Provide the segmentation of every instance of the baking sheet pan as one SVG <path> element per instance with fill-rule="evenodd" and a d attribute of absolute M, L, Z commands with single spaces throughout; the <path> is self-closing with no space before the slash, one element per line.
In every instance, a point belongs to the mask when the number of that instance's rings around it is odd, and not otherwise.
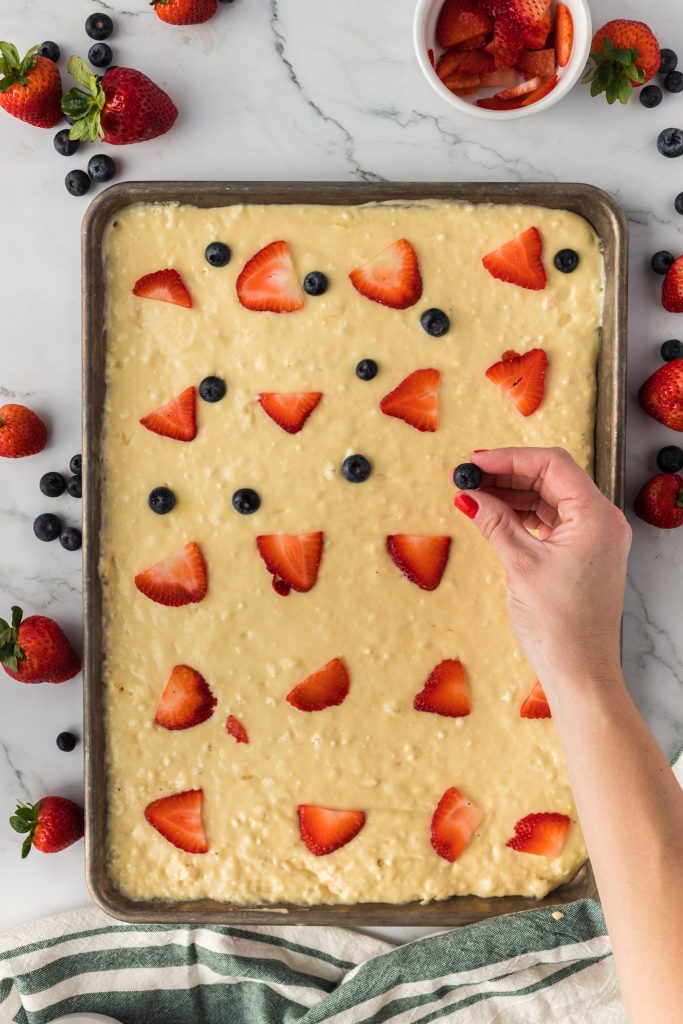
<path fill-rule="evenodd" d="M 132 901 L 117 890 L 107 872 L 106 825 L 107 808 L 104 703 L 102 667 L 104 653 L 101 582 L 99 576 L 102 471 L 100 444 L 104 420 L 106 351 L 105 280 L 102 258 L 103 233 L 110 219 L 123 208 L 139 202 L 179 202 L 206 208 L 240 203 L 353 205 L 371 202 L 435 199 L 473 203 L 524 204 L 572 210 L 590 222 L 600 238 L 605 259 L 605 289 L 602 334 L 597 371 L 598 389 L 595 434 L 595 478 L 603 493 L 622 508 L 624 489 L 627 285 L 628 228 L 623 212 L 609 194 L 586 184 L 539 183 L 130 182 L 110 187 L 94 200 L 83 219 L 82 241 L 84 524 L 84 741 L 86 784 L 86 876 L 93 900 L 112 916 L 130 922 L 193 922 L 236 924 L 266 924 L 431 926 L 436 929 L 465 924 L 489 917 L 568 902 L 597 894 L 589 861 L 570 880 L 540 901 L 524 897 L 481 898 L 464 896 L 428 903 L 300 906 L 289 904 L 243 906 L 207 899 L 191 901 Z"/>

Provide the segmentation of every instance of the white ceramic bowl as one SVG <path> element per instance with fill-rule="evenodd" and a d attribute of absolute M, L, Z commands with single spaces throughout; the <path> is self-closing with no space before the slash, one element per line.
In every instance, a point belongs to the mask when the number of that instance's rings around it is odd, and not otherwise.
<path fill-rule="evenodd" d="M 491 110 L 476 106 L 476 99 L 493 94 L 499 90 L 488 88 L 470 97 L 459 97 L 449 90 L 439 79 L 429 59 L 428 50 L 432 50 L 437 61 L 442 50 L 436 42 L 436 26 L 443 0 L 417 0 L 413 26 L 414 46 L 418 63 L 427 81 L 443 100 L 457 111 L 480 118 L 493 121 L 503 121 L 527 116 L 544 111 L 558 102 L 566 95 L 581 77 L 587 62 L 592 38 L 592 22 L 587 0 L 564 0 L 571 12 L 574 24 L 574 38 L 572 54 L 566 67 L 558 68 L 559 80 L 554 89 L 546 96 L 529 106 L 509 111 Z M 556 7 L 556 0 L 553 0 L 552 7 Z"/>

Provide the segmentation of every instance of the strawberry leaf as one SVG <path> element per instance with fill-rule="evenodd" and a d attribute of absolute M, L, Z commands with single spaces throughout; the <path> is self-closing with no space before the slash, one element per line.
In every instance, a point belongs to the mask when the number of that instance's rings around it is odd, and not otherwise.
<path fill-rule="evenodd" d="M 12 618 L 12 627 L 16 630 L 18 630 L 20 624 L 23 616 L 23 611 L 20 607 L 16 606 L 11 606 Z"/>
<path fill-rule="evenodd" d="M 93 97 L 95 97 L 98 82 L 98 78 L 90 69 L 80 57 L 73 55 L 69 59 L 67 67 L 68 71 L 77 82 L 90 92 Z"/>
<path fill-rule="evenodd" d="M 0 51 L 7 67 L 6 73 L 13 70 L 18 70 L 21 64 L 21 60 L 17 48 L 12 44 L 0 40 Z"/>
<path fill-rule="evenodd" d="M 32 834 L 29 834 L 22 845 L 21 857 L 24 859 L 29 855 L 33 842 L 33 838 Z"/>
<path fill-rule="evenodd" d="M 633 88 L 630 80 L 626 80 L 621 82 L 618 95 L 619 101 L 623 104 L 627 104 L 632 94 Z"/>

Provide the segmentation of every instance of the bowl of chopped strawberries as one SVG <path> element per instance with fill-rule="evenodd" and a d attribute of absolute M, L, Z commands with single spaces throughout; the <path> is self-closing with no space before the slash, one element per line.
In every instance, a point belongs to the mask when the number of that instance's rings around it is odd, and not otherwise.
<path fill-rule="evenodd" d="M 561 99 L 582 76 L 589 54 L 592 32 L 590 11 L 586 0 L 418 0 L 414 20 L 414 43 L 418 62 L 426 78 L 438 94 L 457 110 L 485 119 L 500 120 L 525 116 L 544 110 Z"/>

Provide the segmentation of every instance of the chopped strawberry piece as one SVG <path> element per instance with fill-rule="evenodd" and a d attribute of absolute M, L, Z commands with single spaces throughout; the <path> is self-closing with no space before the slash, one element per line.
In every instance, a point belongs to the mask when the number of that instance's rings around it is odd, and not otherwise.
<path fill-rule="evenodd" d="M 310 852 L 317 856 L 330 854 L 348 843 L 357 836 L 365 824 L 366 816 L 363 811 L 353 810 L 337 810 L 302 803 L 298 808 L 299 823 L 301 838 Z"/>
<path fill-rule="evenodd" d="M 483 257 L 482 262 L 491 275 L 499 280 L 532 290 L 541 290 L 546 287 L 547 279 L 541 258 L 543 246 L 542 238 L 537 228 L 531 227 L 520 235 Z"/>
<path fill-rule="evenodd" d="M 474 3 L 469 0 L 445 0 L 438 19 L 436 33 L 439 46 L 446 48 L 491 30 L 492 26 L 490 18 Z"/>
<path fill-rule="evenodd" d="M 523 416 L 528 416 L 535 412 L 542 402 L 544 391 L 544 382 L 548 361 L 545 351 L 541 349 L 533 349 L 523 355 L 502 360 L 489 367 L 486 371 L 486 377 L 493 382 L 514 405 Z"/>
<path fill-rule="evenodd" d="M 324 536 L 322 532 L 310 532 L 297 535 L 261 535 L 256 538 L 257 548 L 269 572 L 298 592 L 309 592 L 316 583 L 323 550 Z"/>
<path fill-rule="evenodd" d="M 543 17 L 536 23 L 527 27 L 524 32 L 524 41 L 526 48 L 532 50 L 537 49 L 541 49 L 546 46 L 552 27 L 552 17 L 550 7 L 548 7 Z"/>
<path fill-rule="evenodd" d="M 301 392 L 299 393 L 261 393 L 258 397 L 259 403 L 268 416 L 283 429 L 291 434 L 296 434 L 302 429 L 306 421 L 323 397 L 321 392 Z"/>
<path fill-rule="evenodd" d="M 376 302 L 397 309 L 405 309 L 415 304 L 422 295 L 422 282 L 417 255 L 412 245 L 405 239 L 400 239 L 350 272 L 349 277 L 354 287 L 359 293 Z"/>
<path fill-rule="evenodd" d="M 557 75 L 542 84 L 538 89 L 524 97 L 514 100 L 506 100 L 495 97 L 481 99 L 477 100 L 477 105 L 485 109 L 502 110 L 513 110 L 525 107 L 537 102 L 551 92 L 558 82 L 558 76 Z"/>
<path fill-rule="evenodd" d="M 513 87 L 502 91 L 496 94 L 494 98 L 504 100 L 515 99 L 525 95 L 538 89 L 542 82 L 541 78 L 534 78 L 520 83 Z"/>
<path fill-rule="evenodd" d="M 138 422 L 152 432 L 162 436 L 186 442 L 193 440 L 197 434 L 196 417 L 196 387 L 192 386 L 186 389 L 173 400 L 142 417 Z"/>
<path fill-rule="evenodd" d="M 247 731 L 243 724 L 234 715 L 230 714 L 226 721 L 226 729 L 228 734 L 235 739 L 237 743 L 249 744 L 250 740 Z"/>
<path fill-rule="evenodd" d="M 505 845 L 516 851 L 553 858 L 559 856 L 563 849 L 571 822 L 570 818 L 563 814 L 551 812 L 530 813 L 514 825 L 515 834 Z"/>
<path fill-rule="evenodd" d="M 287 694 L 286 699 L 293 707 L 305 712 L 313 712 L 340 705 L 348 695 L 350 687 L 350 677 L 344 662 L 339 658 L 334 658 L 318 670 L 314 672 L 296 686 Z"/>
<path fill-rule="evenodd" d="M 679 256 L 674 262 L 665 276 L 662 288 L 662 304 L 665 310 L 672 313 L 679 313 L 683 312 L 683 256 Z"/>
<path fill-rule="evenodd" d="M 455 73 L 448 76 L 444 81 L 444 85 L 451 91 L 457 93 L 472 94 L 478 91 L 480 84 L 480 75 L 463 75 Z"/>
<path fill-rule="evenodd" d="M 469 716 L 471 709 L 466 674 L 460 661 L 456 659 L 447 659 L 440 662 L 432 671 L 426 681 L 422 690 L 414 698 L 413 707 L 417 710 L 455 718 Z"/>
<path fill-rule="evenodd" d="M 433 48 L 428 48 L 427 53 L 429 61 L 432 67 L 435 68 L 435 56 Z"/>
<path fill-rule="evenodd" d="M 442 54 L 437 64 L 436 69 L 437 76 L 443 81 L 451 75 L 457 72 L 464 55 L 463 51 L 457 48 L 452 48 Z"/>
<path fill-rule="evenodd" d="M 295 271 L 288 245 L 285 241 L 275 241 L 265 246 L 249 259 L 237 279 L 236 288 L 239 301 L 245 308 L 255 311 L 268 311 L 276 313 L 296 312 L 304 307 L 304 293 Z"/>
<path fill-rule="evenodd" d="M 468 52 L 461 53 L 461 60 L 458 70 L 458 74 L 467 75 L 478 75 L 492 73 L 495 69 L 495 64 L 493 55 L 483 50 L 476 50 Z"/>
<path fill-rule="evenodd" d="M 459 51 L 481 50 L 487 43 L 490 37 L 490 32 L 483 32 L 478 35 L 465 40 L 456 45 L 455 49 Z"/>
<path fill-rule="evenodd" d="M 136 575 L 134 584 L 140 592 L 155 602 L 167 606 L 180 606 L 201 601 L 206 596 L 208 585 L 207 567 L 199 546 L 194 542 L 187 542 L 181 550 Z"/>
<path fill-rule="evenodd" d="M 546 49 L 544 50 L 526 50 L 520 53 L 516 63 L 516 67 L 521 73 L 535 77 L 539 77 L 544 80 L 552 77 L 555 73 L 556 57 L 555 49 Z"/>
<path fill-rule="evenodd" d="M 511 68 L 502 68 L 489 74 L 481 75 L 481 87 L 512 87 L 517 81 L 517 73 Z"/>
<path fill-rule="evenodd" d="M 572 54 L 574 37 L 574 30 L 573 19 L 570 11 L 566 4 L 559 2 L 555 16 L 554 39 L 557 57 L 557 61 L 560 67 L 564 67 L 568 64 Z"/>
<path fill-rule="evenodd" d="M 192 308 L 193 303 L 190 294 L 179 273 L 172 269 L 164 269 L 145 275 L 135 283 L 132 291 L 135 296 L 171 303 L 186 308 Z"/>
<path fill-rule="evenodd" d="M 492 48 L 496 69 L 505 69 L 513 66 L 524 46 L 524 36 L 516 22 L 506 17 L 501 17 L 496 18 Z"/>
<path fill-rule="evenodd" d="M 450 862 L 456 862 L 483 820 L 484 813 L 454 786 L 444 792 L 433 814 L 431 825 L 431 843 L 437 854 Z"/>
<path fill-rule="evenodd" d="M 441 375 L 437 369 L 419 369 L 412 373 L 380 401 L 380 409 L 385 414 L 402 420 L 418 430 L 425 432 L 435 432 L 438 426 L 438 400 Z"/>
<path fill-rule="evenodd" d="M 431 536 L 399 534 L 387 536 L 387 551 L 396 565 L 407 578 L 422 589 L 430 591 L 434 590 L 439 586 L 448 560 L 451 538 L 447 536 Z"/>
<path fill-rule="evenodd" d="M 545 719 L 553 717 L 544 691 L 539 681 L 534 686 L 522 704 L 520 711 L 520 717 L 530 719 Z"/>
<path fill-rule="evenodd" d="M 188 853 L 205 854 L 209 849 L 202 821 L 203 793 L 202 789 L 185 791 L 155 800 L 145 808 L 145 818 L 158 832 L 174 846 Z"/>
<path fill-rule="evenodd" d="M 194 669 L 186 665 L 177 665 L 172 670 L 166 686 L 161 695 L 155 714 L 154 723 L 169 730 L 181 730 L 193 727 L 209 719 L 213 713 L 217 702 L 203 676 Z"/>

